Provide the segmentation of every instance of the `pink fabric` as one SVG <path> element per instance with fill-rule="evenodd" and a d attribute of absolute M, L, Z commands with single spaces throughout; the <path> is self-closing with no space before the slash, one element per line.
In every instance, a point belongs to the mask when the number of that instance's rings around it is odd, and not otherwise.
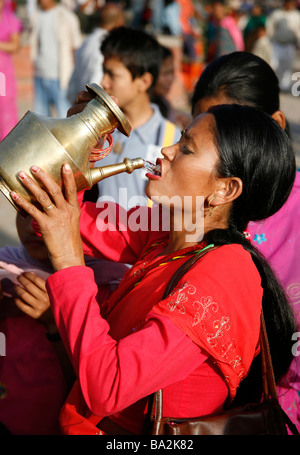
<path fill-rule="evenodd" d="M 237 51 L 243 51 L 244 49 L 244 42 L 243 35 L 237 24 L 235 20 L 232 16 L 229 15 L 227 16 L 221 20 L 220 25 L 227 30 L 230 34 L 234 42 Z"/>
<path fill-rule="evenodd" d="M 4 334 L 6 345 L 6 356 L 0 356 L 0 420 L 14 435 L 55 435 L 60 434 L 59 419 L 59 413 L 69 391 L 55 350 L 54 344 L 47 340 L 45 334 L 45 328 L 42 324 L 26 315 L 18 309 L 14 303 L 14 285 L 18 284 L 17 277 L 25 270 L 34 272 L 45 280 L 53 271 L 51 265 L 32 259 L 21 244 L 19 247 L 6 246 L 0 250 L 0 277 L 3 293 L 3 298 L 0 303 L 0 332 Z M 94 277 L 99 286 L 102 298 L 109 296 L 110 292 L 108 285 L 115 277 L 116 269 L 111 270 L 110 265 L 87 257 L 86 262 L 93 271 Z"/>
<path fill-rule="evenodd" d="M 101 308 L 101 314 L 105 316 L 105 320 L 100 317 L 95 299 L 97 288 L 87 268 L 79 267 L 61 270 L 50 277 L 46 283 L 56 320 L 64 342 L 70 347 L 70 354 L 79 379 L 83 395 L 90 412 L 88 412 L 75 389 L 62 413 L 62 422 L 65 432 L 74 431 L 74 427 L 70 429 L 70 416 L 75 408 L 86 417 L 93 419 L 91 412 L 99 417 L 119 413 L 113 417 L 129 429 L 137 429 L 143 418 L 145 406 L 140 403 L 140 399 L 161 387 L 167 388 L 174 386 L 164 403 L 165 413 L 169 410 L 189 416 L 212 412 L 212 407 L 220 408 L 228 393 L 225 383 L 213 369 L 208 370 L 198 341 L 186 336 L 185 331 L 175 327 L 168 316 L 153 314 L 156 304 L 160 302 L 167 282 L 180 265 L 186 261 L 186 256 L 166 263 L 167 256 L 158 257 L 164 245 L 160 244 L 148 251 L 153 242 L 167 240 L 169 232 L 158 230 L 152 232 L 148 225 L 144 231 L 131 232 L 119 228 L 125 220 L 123 211 L 115 212 L 116 205 L 111 203 L 101 212 L 94 204 L 86 203 L 82 207 L 81 222 L 81 234 L 87 247 L 85 253 L 135 264 L 126 274 L 118 289 Z M 170 295 L 165 302 L 171 304 L 174 297 L 181 301 L 174 310 L 180 312 L 184 306 L 194 307 L 195 317 L 201 318 L 201 307 L 203 311 L 203 321 L 215 321 L 212 328 L 215 333 L 205 333 L 204 324 L 195 324 L 194 331 L 202 334 L 203 339 L 214 337 L 218 352 L 223 351 L 222 360 L 229 365 L 233 351 L 237 357 L 233 363 L 242 377 L 239 367 L 245 361 L 246 371 L 255 353 L 258 341 L 261 304 L 261 288 L 258 273 L 249 256 L 240 246 L 223 246 L 214 252 L 213 270 L 207 266 L 209 254 L 195 266 L 195 270 L 188 272 L 174 295 Z M 172 401 L 178 391 L 183 390 L 181 381 L 185 381 L 183 408 L 171 409 Z M 114 211 L 117 229 L 108 229 L 106 221 Z M 205 394 L 208 377 L 217 392 L 214 400 L 210 386 Z M 241 332 L 245 334 L 242 343 L 236 343 L 236 335 Z M 239 274 L 230 274 L 232 263 L 236 264 Z M 143 219 L 141 212 L 149 212 L 148 207 L 141 207 L 138 212 Z M 151 267 L 159 261 L 163 261 L 164 266 Z M 136 284 L 143 275 L 143 281 L 131 289 L 131 284 Z M 186 247 L 180 254 L 192 250 Z M 135 214 L 133 208 L 128 215 Z M 219 261 L 218 254 L 223 250 Z M 170 258 L 180 253 L 176 252 Z"/>
<path fill-rule="evenodd" d="M 300 172 L 297 172 L 295 182 L 289 198 L 283 207 L 273 216 L 263 221 L 254 223 L 254 222 L 249 223 L 248 229 L 251 235 L 254 244 L 265 256 L 270 262 L 282 284 L 293 306 L 300 326 L 300 263 L 299 259 L 300 243 L 300 231 L 299 227 L 300 213 Z"/>
<path fill-rule="evenodd" d="M 270 262 L 282 284 L 290 300 L 296 316 L 300 330 L 300 262 L 299 258 L 300 246 L 300 231 L 299 227 L 300 213 L 300 172 L 297 172 L 295 182 L 289 198 L 283 207 L 274 215 L 266 220 L 255 223 L 251 222 L 248 227 L 250 233 L 254 244 L 265 256 Z M 300 431 L 300 356 L 296 356 L 292 364 L 291 369 L 283 387 L 278 390 L 280 402 L 283 408 L 289 415 Z"/>
<path fill-rule="evenodd" d="M 0 141 L 5 137 L 16 124 L 18 121 L 17 96 L 17 85 L 13 60 L 10 53 L 0 50 L 0 132 Z M 5 0 L 5 5 L 1 15 L 0 12 L 0 42 L 9 42 L 12 34 L 19 33 L 21 30 L 21 22 L 12 11 L 11 5 L 9 0 Z"/>
<path fill-rule="evenodd" d="M 0 420 L 9 430 L 14 435 L 51 435 L 60 434 L 58 419 L 59 412 L 68 392 L 59 362 L 53 344 L 48 341 L 45 336 L 45 329 L 40 323 L 21 312 L 14 304 L 13 300 L 14 292 L 14 284 L 18 283 L 16 278 L 20 273 L 16 274 L 12 266 L 8 270 L 0 269 L 0 276 L 3 292 L 3 299 L 0 304 L 0 332 L 5 334 L 6 356 L 0 357 L 0 378 L 1 386 L 0 409 Z M 36 268 L 36 263 L 27 263 L 26 270 L 31 270 L 44 279 L 50 275 L 42 267 Z M 26 259 L 20 256 L 20 261 L 15 261 L 23 266 Z M 7 257 L 8 252 L 6 247 L 5 253 Z"/>

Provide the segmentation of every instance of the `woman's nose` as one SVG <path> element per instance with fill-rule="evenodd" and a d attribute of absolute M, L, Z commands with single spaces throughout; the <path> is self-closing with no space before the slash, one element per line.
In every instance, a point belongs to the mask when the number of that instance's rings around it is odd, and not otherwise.
<path fill-rule="evenodd" d="M 173 146 L 163 147 L 161 150 L 161 152 L 164 158 L 170 161 L 172 161 L 174 158 L 176 154 L 176 145 L 171 145 Z"/>

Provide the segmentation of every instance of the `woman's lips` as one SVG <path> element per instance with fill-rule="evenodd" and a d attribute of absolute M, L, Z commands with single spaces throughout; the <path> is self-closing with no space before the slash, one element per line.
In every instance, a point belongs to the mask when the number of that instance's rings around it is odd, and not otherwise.
<path fill-rule="evenodd" d="M 148 173 L 146 173 L 146 178 L 147 176 L 149 180 L 157 180 L 161 178 L 161 176 L 156 174 Z"/>
<path fill-rule="evenodd" d="M 153 170 L 153 172 L 145 174 L 150 179 L 160 179 L 162 175 L 162 172 L 161 159 L 158 158 L 156 161 L 156 164 Z"/>

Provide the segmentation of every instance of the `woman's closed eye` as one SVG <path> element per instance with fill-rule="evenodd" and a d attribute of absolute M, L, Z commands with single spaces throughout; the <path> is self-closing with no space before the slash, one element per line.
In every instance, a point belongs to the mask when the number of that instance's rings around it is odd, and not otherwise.
<path fill-rule="evenodd" d="M 181 150 L 183 154 L 187 155 L 189 154 L 193 154 L 193 153 L 188 147 L 184 145 L 184 146 L 181 147 Z"/>
<path fill-rule="evenodd" d="M 187 129 L 185 129 L 181 131 L 181 137 L 179 141 L 180 149 L 182 153 L 186 155 L 191 154 L 193 154 L 193 152 L 191 149 L 190 150 L 186 144 L 191 142 L 191 137 Z"/>

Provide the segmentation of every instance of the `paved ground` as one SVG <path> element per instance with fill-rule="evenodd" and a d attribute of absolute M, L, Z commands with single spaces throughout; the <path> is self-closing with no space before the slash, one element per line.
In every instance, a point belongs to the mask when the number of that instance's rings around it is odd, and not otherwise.
<path fill-rule="evenodd" d="M 29 50 L 28 46 L 23 46 L 15 58 L 15 63 L 18 82 L 18 93 L 19 111 L 20 119 L 28 110 L 32 110 L 33 91 L 32 82 L 32 69 L 29 57 Z M 285 114 L 290 124 L 293 141 L 298 167 L 300 167 L 300 96 L 293 96 L 292 94 L 281 94 L 281 107 Z M 0 248 L 5 245 L 18 245 L 18 238 L 15 226 L 16 211 L 4 196 L 0 192 Z M 300 58 L 298 58 L 295 64 L 295 71 L 300 71 Z M 181 83 L 177 83 L 178 91 L 178 100 L 183 95 L 180 92 Z M 300 86 L 298 89 L 300 95 Z"/>

